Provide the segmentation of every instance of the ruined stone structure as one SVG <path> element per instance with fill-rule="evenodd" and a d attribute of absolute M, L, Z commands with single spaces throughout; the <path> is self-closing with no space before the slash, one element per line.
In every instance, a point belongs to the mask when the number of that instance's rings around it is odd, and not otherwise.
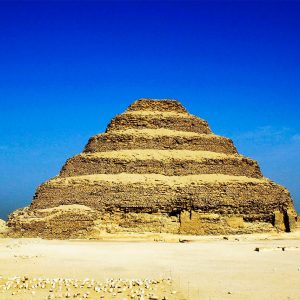
<path fill-rule="evenodd" d="M 83 152 L 67 160 L 59 175 L 41 185 L 37 190 L 31 205 L 24 209 L 18 210 L 11 215 L 8 222 L 12 235 L 55 237 L 67 238 L 71 237 L 100 236 L 104 232 L 159 232 L 189 234 L 216 234 L 247 233 L 269 231 L 291 231 L 296 227 L 297 217 L 289 192 L 283 187 L 263 177 L 257 162 L 239 154 L 231 140 L 212 133 L 207 122 L 189 113 L 177 100 L 165 100 L 140 99 L 136 101 L 123 113 L 112 119 L 105 133 L 90 138 Z"/>

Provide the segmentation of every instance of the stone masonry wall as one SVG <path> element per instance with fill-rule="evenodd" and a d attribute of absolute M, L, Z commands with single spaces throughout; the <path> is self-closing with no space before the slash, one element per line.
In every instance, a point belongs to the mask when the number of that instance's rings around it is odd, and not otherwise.
<path fill-rule="evenodd" d="M 190 115 L 186 114 L 186 116 L 162 116 L 138 114 L 121 114 L 112 119 L 107 128 L 106 132 L 117 131 L 115 130 L 137 129 L 141 129 L 145 128 L 152 129 L 157 129 L 164 128 L 174 130 L 192 132 L 209 134 L 211 131 L 209 127 L 207 122 L 197 117 Z"/>
<path fill-rule="evenodd" d="M 160 112 L 168 111 L 180 113 L 187 113 L 187 111 L 182 105 L 179 101 L 175 100 L 166 99 L 158 101 L 153 101 L 153 99 L 142 98 L 134 102 L 128 107 L 127 111 L 162 111 Z"/>
<path fill-rule="evenodd" d="M 60 172 L 60 176 L 64 177 L 97 174 L 106 174 L 129 173 L 145 174 L 152 173 L 161 174 L 169 176 L 176 176 L 194 174 L 224 174 L 257 178 L 261 178 L 262 176 L 259 166 L 256 162 L 247 158 L 238 159 L 234 157 L 230 157 L 223 159 L 216 159 L 211 158 L 200 161 L 184 159 L 157 160 L 153 159 L 141 160 L 131 160 L 119 158 L 109 158 L 78 155 L 68 160 Z"/>
<path fill-rule="evenodd" d="M 81 184 L 76 181 L 66 184 L 63 180 L 52 183 L 51 181 L 39 186 L 30 209 L 38 209 L 71 204 L 77 204 L 86 205 L 99 211 L 121 211 L 144 212 L 163 212 L 170 213 L 183 210 L 194 210 L 203 212 L 223 214 L 237 214 L 245 216 L 249 221 L 267 217 L 271 218 L 275 210 L 283 211 L 292 206 L 289 193 L 285 189 L 280 186 L 267 181 L 263 181 L 259 183 L 248 182 L 244 183 L 239 182 L 225 183 L 200 183 L 194 182 L 184 186 L 171 186 L 158 182 L 156 185 L 135 183 L 131 184 L 123 184 L 120 182 L 109 182 L 101 181 L 91 184 L 83 178 Z M 263 197 L 264 205 L 260 204 Z"/>
<path fill-rule="evenodd" d="M 177 136 L 154 136 L 140 135 L 136 136 L 131 134 L 126 134 L 115 132 L 109 132 L 111 133 L 102 134 L 92 137 L 88 142 L 83 152 L 100 152 L 116 150 L 131 149 L 155 149 L 198 150 L 202 150 L 214 152 L 233 154 L 237 152 L 231 140 L 223 137 L 219 137 L 211 135 L 207 135 L 210 137 L 196 136 L 187 137 Z"/>

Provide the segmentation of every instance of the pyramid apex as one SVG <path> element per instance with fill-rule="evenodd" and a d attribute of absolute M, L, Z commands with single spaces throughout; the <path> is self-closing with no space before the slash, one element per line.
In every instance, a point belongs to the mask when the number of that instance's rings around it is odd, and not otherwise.
<path fill-rule="evenodd" d="M 175 99 L 160 99 L 144 98 L 140 98 L 134 102 L 129 106 L 127 110 L 130 111 L 172 111 L 177 112 L 186 113 L 187 111 L 179 101 Z"/>

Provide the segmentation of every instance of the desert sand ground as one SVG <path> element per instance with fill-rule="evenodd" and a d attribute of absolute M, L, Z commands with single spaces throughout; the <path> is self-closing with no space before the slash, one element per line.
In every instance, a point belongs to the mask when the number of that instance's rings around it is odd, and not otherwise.
<path fill-rule="evenodd" d="M 47 299 L 50 289 L 49 285 L 44 289 L 38 288 L 33 292 L 13 289 L 5 290 L 3 285 L 17 275 L 21 277 L 21 281 L 33 283 L 33 278 L 53 279 L 58 278 L 82 280 L 86 278 L 100 282 L 104 282 L 109 278 L 158 280 L 160 277 L 166 280 L 151 285 L 149 290 L 145 289 L 144 299 L 149 299 L 149 293 L 161 299 L 216 299 L 300 299 L 300 232 L 295 233 L 275 235 L 267 234 L 254 235 L 205 237 L 164 235 L 157 237 L 150 236 L 127 237 L 120 240 L 106 239 L 102 241 L 97 240 L 71 240 L 67 241 L 32 239 L 0 239 L 0 299 Z M 114 295 L 115 290 L 107 294 L 96 293 L 91 288 L 90 299 L 120 299 L 141 299 L 137 295 L 133 298 L 125 293 Z M 83 292 L 86 286 L 80 291 L 81 295 L 77 299 L 83 298 Z M 72 298 L 75 290 L 71 284 Z M 63 286 L 63 299 L 65 296 L 65 286 Z M 254 251 L 258 247 L 261 251 Z M 173 281 L 168 281 L 169 276 Z"/>

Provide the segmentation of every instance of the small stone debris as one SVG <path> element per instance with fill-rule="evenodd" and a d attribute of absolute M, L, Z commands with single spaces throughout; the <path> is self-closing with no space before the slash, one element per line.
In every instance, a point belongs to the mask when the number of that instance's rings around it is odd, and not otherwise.
<path fill-rule="evenodd" d="M 32 298 L 40 299 L 41 295 L 43 294 L 42 298 L 47 300 L 62 299 L 97 299 L 110 298 L 126 300 L 132 299 L 143 300 L 149 299 L 150 300 L 166 300 L 168 295 L 172 297 L 178 292 L 172 289 L 172 278 L 167 278 L 151 279 L 147 278 L 141 279 L 124 279 L 120 278 L 116 279 L 110 278 L 103 282 L 99 282 L 92 279 L 87 278 L 83 280 L 66 278 L 30 278 L 27 276 L 16 276 L 6 280 L 1 277 L 0 284 L 0 300 L 2 295 L 8 291 L 10 292 L 11 297 L 13 300 L 15 295 L 21 296 L 30 294 Z"/>
<path fill-rule="evenodd" d="M 187 243 L 191 242 L 191 240 L 185 239 L 179 239 L 179 243 Z"/>
<path fill-rule="evenodd" d="M 300 247 L 289 247 L 283 246 L 280 246 L 276 247 L 257 247 L 253 250 L 258 252 L 263 251 L 295 251 L 300 250 Z"/>

